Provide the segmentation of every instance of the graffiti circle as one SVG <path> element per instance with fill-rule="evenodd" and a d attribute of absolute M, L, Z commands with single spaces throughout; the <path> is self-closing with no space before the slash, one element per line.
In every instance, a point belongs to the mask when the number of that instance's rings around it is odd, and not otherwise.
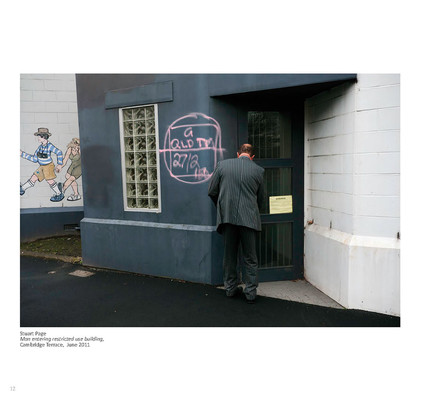
<path fill-rule="evenodd" d="M 172 177 L 181 182 L 189 184 L 194 184 L 203 183 L 210 179 L 214 171 L 222 151 L 221 146 L 221 130 L 218 122 L 214 119 L 202 113 L 191 113 L 174 121 L 169 127 L 165 136 L 163 153 L 166 167 Z"/>

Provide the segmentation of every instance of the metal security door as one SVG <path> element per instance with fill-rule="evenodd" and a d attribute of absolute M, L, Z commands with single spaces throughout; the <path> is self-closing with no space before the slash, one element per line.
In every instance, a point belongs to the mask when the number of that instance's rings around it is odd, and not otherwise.
<path fill-rule="evenodd" d="M 262 229 L 258 239 L 259 281 L 291 280 L 303 277 L 304 201 L 304 155 L 303 110 L 302 104 L 297 105 L 279 108 L 269 107 L 253 107 L 249 106 L 240 113 L 239 144 L 248 142 L 255 147 L 255 162 L 265 169 L 264 179 L 266 196 L 266 201 L 261 211 Z"/>

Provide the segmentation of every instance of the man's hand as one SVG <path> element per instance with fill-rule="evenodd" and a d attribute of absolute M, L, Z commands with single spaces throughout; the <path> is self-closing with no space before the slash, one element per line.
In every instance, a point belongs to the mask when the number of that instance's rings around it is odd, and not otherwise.
<path fill-rule="evenodd" d="M 62 166 L 63 165 L 58 165 L 56 168 L 56 172 L 59 173 L 61 172 Z"/>

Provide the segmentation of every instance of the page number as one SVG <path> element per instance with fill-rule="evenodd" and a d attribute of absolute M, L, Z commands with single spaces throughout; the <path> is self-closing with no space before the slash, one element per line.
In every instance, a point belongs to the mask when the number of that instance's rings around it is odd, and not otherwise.
<path fill-rule="evenodd" d="M 16 390 L 15 386 L 10 386 L 10 391 L 16 391 Z"/>

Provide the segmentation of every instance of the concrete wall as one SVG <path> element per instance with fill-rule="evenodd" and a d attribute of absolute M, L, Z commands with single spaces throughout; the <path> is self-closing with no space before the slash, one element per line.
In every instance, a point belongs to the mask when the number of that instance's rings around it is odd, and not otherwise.
<path fill-rule="evenodd" d="M 47 128 L 52 135 L 49 140 L 52 144 L 63 152 L 63 158 L 67 150 L 68 143 L 74 138 L 79 138 L 78 113 L 77 107 L 75 74 L 21 74 L 20 83 L 20 99 L 21 115 L 20 126 L 20 149 L 32 156 L 40 144 L 34 134 L 40 127 Z M 71 186 L 66 190 L 64 199 L 59 202 L 50 202 L 53 192 L 46 181 L 36 182 L 34 187 L 29 188 L 20 198 L 20 206 L 21 210 L 20 221 L 21 240 L 24 241 L 66 233 L 64 229 L 65 225 L 78 225 L 83 216 L 82 176 L 77 181 L 79 192 L 81 199 L 76 201 L 68 201 L 67 197 L 73 193 Z M 20 183 L 24 184 L 38 168 L 39 164 L 20 158 Z M 71 163 L 70 159 L 55 179 L 56 183 L 66 181 L 66 173 Z M 53 162 L 57 167 L 57 157 L 53 154 Z"/>
<path fill-rule="evenodd" d="M 354 227 L 354 233 L 358 235 L 396 238 L 400 228 L 400 196 L 400 92 L 399 75 L 360 75 L 356 95 L 355 131 L 354 148 L 354 194 L 355 198 Z"/>
<path fill-rule="evenodd" d="M 180 121 L 194 113 L 198 125 L 204 125 L 203 115 L 213 119 L 220 128 L 221 141 L 214 140 L 217 159 L 235 157 L 239 141 L 239 135 L 247 132 L 247 126 L 240 126 L 238 98 L 211 97 L 223 94 L 234 94 L 271 88 L 295 89 L 291 92 L 302 101 L 305 92 L 293 87 L 302 85 L 309 90 L 318 90 L 321 83 L 332 85 L 337 84 L 337 80 L 355 79 L 354 75 L 270 75 L 252 74 L 225 75 L 189 74 L 77 74 L 76 78 L 84 179 L 85 217 L 81 224 L 83 260 L 86 264 L 215 284 L 222 283 L 221 263 L 223 248 L 220 235 L 215 233 L 215 208 L 207 195 L 208 181 L 202 180 L 186 182 L 176 176 L 168 167 L 167 154 L 172 154 L 167 142 L 167 133 Z M 128 210 L 124 207 L 123 188 L 124 183 L 120 134 L 119 108 L 155 104 L 158 109 L 158 126 L 161 199 L 160 212 L 148 212 Z M 265 99 L 269 96 L 279 106 L 279 94 L 272 93 L 259 94 Z M 207 126 L 205 133 L 207 138 L 213 137 L 215 127 Z M 205 162 L 207 171 L 211 174 L 215 168 Z M 215 160 L 214 155 L 209 153 L 207 161 Z M 283 93 L 283 99 L 292 100 Z"/>
<path fill-rule="evenodd" d="M 400 93 L 399 74 L 375 75 L 359 74 L 357 84 L 347 83 L 308 99 L 305 104 L 305 151 L 306 155 L 305 202 L 305 222 L 312 221 L 313 225 L 307 225 L 305 233 L 305 276 L 314 285 L 346 307 L 399 315 L 400 298 L 400 244 L 397 238 L 400 229 L 399 166 Z"/>
<path fill-rule="evenodd" d="M 84 264 L 206 283 L 218 283 L 222 282 L 220 239 L 214 228 L 215 208 L 207 195 L 208 182 L 200 181 L 189 184 L 179 179 L 167 169 L 165 160 L 167 147 L 166 133 L 175 122 L 191 113 L 201 113 L 209 115 L 210 101 L 208 94 L 207 79 L 206 75 L 175 75 L 81 74 L 76 77 L 77 82 L 78 104 L 83 156 L 82 160 L 85 180 L 84 194 L 85 198 L 84 218 L 81 223 L 82 248 Z M 161 207 L 159 212 L 128 211 L 124 207 L 119 118 L 119 107 L 157 104 L 158 131 L 161 198 Z M 229 150 L 235 155 L 236 147 Z"/>
<path fill-rule="evenodd" d="M 49 140 L 52 144 L 61 150 L 64 156 L 69 142 L 74 138 L 79 138 L 78 116 L 75 78 L 75 74 L 21 74 L 20 86 L 21 102 L 21 118 L 20 125 L 21 129 L 20 142 L 20 149 L 29 154 L 33 154 L 40 144 L 34 134 L 41 127 L 48 128 L 52 135 Z M 83 198 L 75 202 L 70 202 L 65 199 L 74 191 L 69 188 L 63 201 L 56 203 L 50 202 L 52 192 L 47 182 L 38 182 L 21 197 L 21 209 L 49 207 L 68 207 L 83 206 Z M 20 158 L 20 180 L 21 184 L 27 181 L 40 164 Z M 66 172 L 70 164 L 70 160 L 57 176 L 56 182 L 64 182 Z M 77 181 L 80 189 L 78 193 L 82 193 L 82 176 Z M 53 155 L 53 162 L 57 165 L 55 155 Z"/>

